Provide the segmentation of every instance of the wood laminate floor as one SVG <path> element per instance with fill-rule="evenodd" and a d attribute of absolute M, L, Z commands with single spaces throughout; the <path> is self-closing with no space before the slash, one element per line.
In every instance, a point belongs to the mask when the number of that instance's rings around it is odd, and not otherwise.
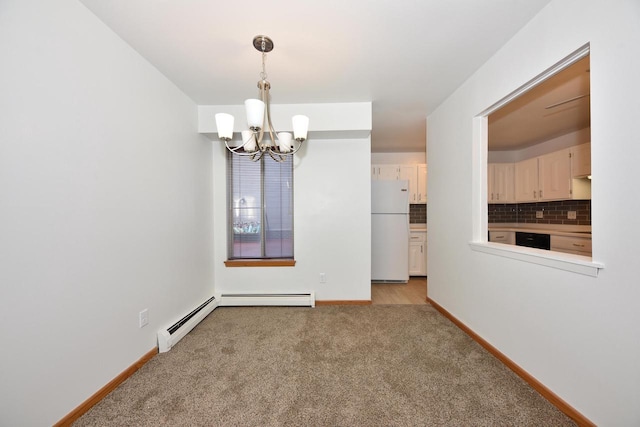
<path fill-rule="evenodd" d="M 404 284 L 400 284 L 372 283 L 371 287 L 371 292 L 372 304 L 426 304 L 427 290 L 427 277 L 411 277 L 408 283 Z"/>

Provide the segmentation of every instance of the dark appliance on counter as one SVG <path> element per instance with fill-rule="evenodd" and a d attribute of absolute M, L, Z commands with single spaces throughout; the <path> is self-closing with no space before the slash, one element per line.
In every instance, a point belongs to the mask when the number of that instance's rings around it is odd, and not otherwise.
<path fill-rule="evenodd" d="M 516 245 L 528 247 L 541 249 L 550 250 L 550 234 L 545 234 L 526 232 L 516 232 Z"/>

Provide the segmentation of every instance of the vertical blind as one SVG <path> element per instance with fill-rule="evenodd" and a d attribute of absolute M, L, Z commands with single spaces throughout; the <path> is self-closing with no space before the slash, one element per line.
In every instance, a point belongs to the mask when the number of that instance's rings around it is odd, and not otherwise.
<path fill-rule="evenodd" d="M 254 162 L 247 156 L 234 155 L 229 152 L 227 156 L 228 220 L 228 259 L 293 258 L 293 165 L 292 156 L 287 156 L 284 162 L 278 163 L 266 155 L 260 161 Z"/>

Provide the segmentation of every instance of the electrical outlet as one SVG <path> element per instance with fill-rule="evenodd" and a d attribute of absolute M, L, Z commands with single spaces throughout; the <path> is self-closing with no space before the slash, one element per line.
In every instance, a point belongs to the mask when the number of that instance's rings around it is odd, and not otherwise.
<path fill-rule="evenodd" d="M 539 219 L 543 218 L 543 211 L 536 211 L 536 218 Z"/>
<path fill-rule="evenodd" d="M 148 309 L 143 309 L 145 310 L 140 311 L 139 316 L 139 327 L 141 328 L 145 326 L 149 323 L 148 314 Z"/>
<path fill-rule="evenodd" d="M 326 274 L 324 273 L 320 273 L 319 277 L 320 283 L 326 283 Z"/>
<path fill-rule="evenodd" d="M 568 219 L 572 219 L 575 220 L 576 218 L 576 211 L 568 211 L 567 213 L 567 217 Z"/>

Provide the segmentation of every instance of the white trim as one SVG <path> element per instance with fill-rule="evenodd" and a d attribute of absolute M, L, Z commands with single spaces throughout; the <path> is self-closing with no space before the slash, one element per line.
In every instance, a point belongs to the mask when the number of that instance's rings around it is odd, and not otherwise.
<path fill-rule="evenodd" d="M 599 270 L 605 268 L 604 264 L 592 261 L 589 257 L 582 256 L 525 247 L 516 246 L 499 243 L 483 242 L 470 242 L 469 245 L 472 250 L 489 254 L 545 266 L 598 278 Z"/>

